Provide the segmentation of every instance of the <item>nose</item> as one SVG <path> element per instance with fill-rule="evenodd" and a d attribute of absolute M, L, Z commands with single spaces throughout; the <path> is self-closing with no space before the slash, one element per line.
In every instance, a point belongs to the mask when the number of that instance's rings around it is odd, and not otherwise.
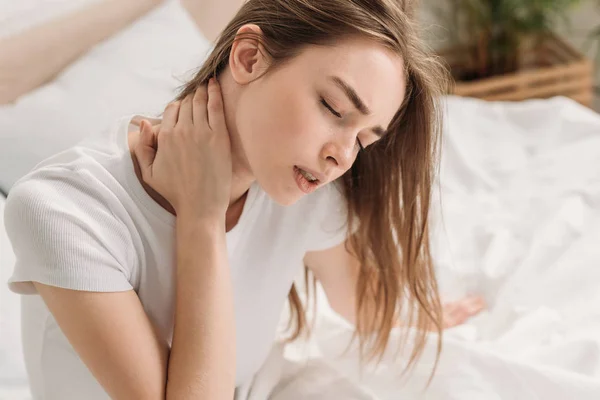
<path fill-rule="evenodd" d="M 322 158 L 326 161 L 328 169 L 342 169 L 344 172 L 349 169 L 354 161 L 355 153 L 355 146 L 348 140 L 339 140 L 337 141 L 330 141 L 326 143 L 322 150 Z"/>

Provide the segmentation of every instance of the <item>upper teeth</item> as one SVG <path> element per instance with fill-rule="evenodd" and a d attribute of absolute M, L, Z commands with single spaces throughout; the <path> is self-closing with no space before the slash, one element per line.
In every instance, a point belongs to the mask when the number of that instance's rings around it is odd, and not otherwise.
<path fill-rule="evenodd" d="M 308 172 L 301 169 L 299 169 L 301 173 L 307 180 L 311 181 L 315 181 L 318 179 L 313 176 L 313 175 Z"/>

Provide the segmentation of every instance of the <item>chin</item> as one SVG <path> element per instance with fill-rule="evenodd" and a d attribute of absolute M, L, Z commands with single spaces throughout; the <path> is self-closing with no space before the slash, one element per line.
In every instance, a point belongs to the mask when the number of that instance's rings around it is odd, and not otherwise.
<path fill-rule="evenodd" d="M 302 196 L 297 194 L 293 194 L 291 189 L 287 191 L 277 190 L 270 190 L 262 185 L 261 186 L 263 189 L 272 200 L 279 205 L 285 207 L 290 206 L 296 203 Z"/>
<path fill-rule="evenodd" d="M 264 192 L 278 205 L 286 207 L 294 204 L 304 196 L 290 178 L 290 182 L 282 182 L 272 177 L 264 177 L 264 179 L 257 178 L 258 183 Z"/>

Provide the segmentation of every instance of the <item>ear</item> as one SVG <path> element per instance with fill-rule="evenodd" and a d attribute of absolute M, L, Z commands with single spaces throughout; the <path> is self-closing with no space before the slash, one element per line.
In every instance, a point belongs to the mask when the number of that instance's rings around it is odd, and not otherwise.
<path fill-rule="evenodd" d="M 232 77 L 238 84 L 243 85 L 247 84 L 260 77 L 267 70 L 269 63 L 264 48 L 256 36 L 262 36 L 262 31 L 259 26 L 252 24 L 246 24 L 239 29 L 231 49 L 229 60 L 229 65 Z"/>

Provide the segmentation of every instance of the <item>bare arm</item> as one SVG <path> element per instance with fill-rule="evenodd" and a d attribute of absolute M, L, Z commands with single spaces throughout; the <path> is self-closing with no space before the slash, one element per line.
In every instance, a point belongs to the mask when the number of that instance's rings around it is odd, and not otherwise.
<path fill-rule="evenodd" d="M 162 0 L 104 0 L 77 11 L 32 28 L 22 33 L 0 40 L 0 105 L 12 102 L 22 95 L 55 77 L 59 72 L 91 47 L 120 30 L 159 4 Z"/>
<path fill-rule="evenodd" d="M 235 385 L 235 337 L 233 295 L 231 286 L 225 236 L 225 223 L 220 220 L 203 220 L 183 214 L 177 218 L 177 289 L 175 327 L 168 372 L 167 399 L 202 399 L 229 400 L 233 398 Z"/>
<path fill-rule="evenodd" d="M 209 41 L 213 42 L 237 12 L 245 0 L 180 0 L 195 21 L 199 29 Z"/>
<path fill-rule="evenodd" d="M 309 252 L 305 255 L 304 261 L 320 282 L 331 306 L 335 311 L 351 323 L 356 323 L 356 286 L 360 268 L 360 263 L 354 255 L 346 249 L 346 242 L 335 247 L 321 251 Z M 480 296 L 471 296 L 452 302 L 444 304 L 444 327 L 449 328 L 463 323 L 469 318 L 480 312 L 485 306 L 485 301 Z M 402 321 L 397 321 L 396 326 L 402 325 Z M 373 313 L 377 312 L 372 303 Z"/>
<path fill-rule="evenodd" d="M 360 264 L 358 260 L 345 249 L 345 242 L 332 248 L 321 251 L 309 252 L 305 255 L 304 262 L 321 284 L 329 302 L 331 307 L 340 315 L 353 324 L 356 322 L 356 284 L 360 268 Z"/>
<path fill-rule="evenodd" d="M 137 399 L 164 400 L 167 375 L 168 349 L 166 342 L 161 341 L 145 312 L 137 295 L 133 290 L 124 292 L 101 293 L 69 290 L 33 282 L 36 288 L 56 320 L 62 331 L 87 367 L 112 399 Z"/>
<path fill-rule="evenodd" d="M 67 338 L 98 381 L 114 399 L 192 399 L 231 400 L 234 394 L 236 362 L 234 310 L 225 233 L 226 212 L 230 195 L 231 165 L 229 138 L 223 111 L 220 87 L 215 80 L 182 101 L 172 103 L 165 109 L 159 130 L 155 132 L 148 121 L 142 121 L 140 133 L 130 139 L 129 146 L 133 151 L 137 173 L 141 173 L 144 182 L 160 194 L 172 207 L 176 215 L 176 288 L 173 342 L 168 360 L 166 354 L 134 292 L 125 295 L 106 293 L 92 294 L 40 286 L 39 291 Z M 110 314 L 111 310 L 118 310 L 116 318 Z"/>
<path fill-rule="evenodd" d="M 85 364 L 112 399 L 161 399 L 232 399 L 235 382 L 235 347 L 233 307 L 226 248 L 224 224 L 219 221 L 214 223 L 181 216 L 177 221 L 177 286 L 174 335 L 170 356 L 166 342 L 160 339 L 146 314 L 135 291 L 108 293 L 76 291 L 34 283 L 67 338 Z"/>

